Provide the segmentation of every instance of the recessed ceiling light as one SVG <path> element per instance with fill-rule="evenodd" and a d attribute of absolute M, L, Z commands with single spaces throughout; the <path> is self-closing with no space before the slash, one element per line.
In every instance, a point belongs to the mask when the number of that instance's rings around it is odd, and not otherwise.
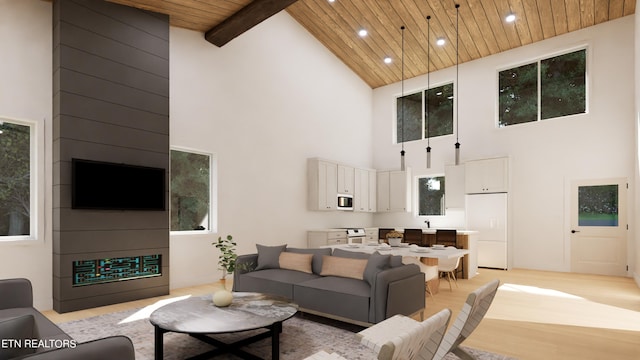
<path fill-rule="evenodd" d="M 445 39 L 443 38 L 438 38 L 436 42 L 437 45 L 442 46 L 445 44 Z"/>
<path fill-rule="evenodd" d="M 329 3 L 331 3 L 335 2 L 335 0 L 328 0 Z"/>
<path fill-rule="evenodd" d="M 511 13 L 510 14 L 506 16 L 505 21 L 510 23 L 515 21 L 516 18 L 515 14 Z"/>
<path fill-rule="evenodd" d="M 358 35 L 361 37 L 363 37 L 367 36 L 368 33 L 366 29 L 362 29 L 358 31 Z"/>
<path fill-rule="evenodd" d="M 392 58 L 388 56 L 384 58 L 384 63 L 388 64 L 392 63 Z"/>

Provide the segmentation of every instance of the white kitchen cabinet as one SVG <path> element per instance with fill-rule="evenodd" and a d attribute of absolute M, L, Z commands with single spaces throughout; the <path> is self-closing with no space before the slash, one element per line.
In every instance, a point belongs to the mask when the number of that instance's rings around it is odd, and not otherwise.
<path fill-rule="evenodd" d="M 445 205 L 446 209 L 465 208 L 465 165 L 445 165 Z"/>
<path fill-rule="evenodd" d="M 318 248 L 322 246 L 347 244 L 348 240 L 346 230 L 342 229 L 333 229 L 329 230 L 308 231 L 308 248 Z"/>
<path fill-rule="evenodd" d="M 465 164 L 465 190 L 467 194 L 488 193 L 495 193 L 508 192 L 509 185 L 508 168 L 508 157 L 497 158 L 467 161 Z"/>
<path fill-rule="evenodd" d="M 332 162 L 316 159 L 308 159 L 308 205 L 310 210 L 319 210 L 324 211 L 337 209 L 337 171 L 338 165 Z"/>
<path fill-rule="evenodd" d="M 378 243 L 379 239 L 378 240 L 379 234 L 379 229 L 377 228 L 365 228 L 365 243 Z"/>
<path fill-rule="evenodd" d="M 355 169 L 352 167 L 344 165 L 337 165 L 337 189 L 338 193 L 343 194 L 349 194 L 353 195 L 355 187 Z"/>
<path fill-rule="evenodd" d="M 381 171 L 377 173 L 377 206 L 378 212 L 409 212 L 411 208 L 410 196 L 409 192 L 410 188 L 410 171 Z"/>
<path fill-rule="evenodd" d="M 376 212 L 376 171 L 367 169 L 355 169 L 355 178 L 354 201 L 354 211 L 359 212 Z"/>

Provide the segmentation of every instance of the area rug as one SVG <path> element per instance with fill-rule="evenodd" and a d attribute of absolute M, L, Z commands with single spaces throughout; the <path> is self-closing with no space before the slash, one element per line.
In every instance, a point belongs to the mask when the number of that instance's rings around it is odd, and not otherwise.
<path fill-rule="evenodd" d="M 351 360 L 375 360 L 375 353 L 360 344 L 354 333 L 363 329 L 353 325 L 334 321 L 307 314 L 299 314 L 283 323 L 283 331 L 280 337 L 280 358 L 284 360 L 300 360 L 321 350 L 337 353 Z M 113 335 L 126 335 L 133 341 L 137 360 L 153 359 L 154 351 L 154 330 L 148 319 L 149 310 L 141 309 L 127 310 L 59 324 L 61 328 L 76 340 L 82 342 Z M 168 333 L 164 334 L 164 359 L 182 359 L 209 351 L 212 347 L 185 334 Z M 245 350 L 264 359 L 271 359 L 270 339 L 264 339 L 246 347 Z M 470 348 L 465 348 L 480 360 L 506 360 L 511 358 Z M 249 332 L 240 334 L 232 334 L 216 337 L 217 339 L 229 342 L 240 337 L 246 337 Z M 239 359 L 232 355 L 222 355 L 215 358 L 222 360 L 234 360 Z M 445 359 L 450 360 L 459 359 L 450 353 Z"/>

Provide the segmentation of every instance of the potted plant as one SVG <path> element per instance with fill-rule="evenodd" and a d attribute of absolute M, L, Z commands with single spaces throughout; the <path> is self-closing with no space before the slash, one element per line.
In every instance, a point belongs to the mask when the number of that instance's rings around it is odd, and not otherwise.
<path fill-rule="evenodd" d="M 235 251 L 236 244 L 233 240 L 232 235 L 227 235 L 225 238 L 219 237 L 217 242 L 212 243 L 220 252 L 218 264 L 222 273 L 221 281 L 224 286 L 225 284 L 227 275 L 233 273 L 235 269 L 237 255 Z"/>

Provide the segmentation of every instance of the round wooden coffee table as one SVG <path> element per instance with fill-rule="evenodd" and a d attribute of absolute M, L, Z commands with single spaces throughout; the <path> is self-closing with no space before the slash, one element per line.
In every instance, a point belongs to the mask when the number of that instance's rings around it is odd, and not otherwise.
<path fill-rule="evenodd" d="M 244 359 L 259 359 L 258 357 L 239 348 L 267 337 L 272 338 L 272 359 L 279 359 L 279 335 L 282 331 L 282 322 L 294 316 L 298 310 L 298 306 L 284 298 L 265 294 L 234 292 L 232 305 L 225 307 L 217 307 L 213 304 L 211 295 L 184 299 L 161 307 L 154 311 L 150 317 L 150 321 L 154 328 L 154 341 L 155 359 L 163 359 L 163 334 L 169 332 L 185 333 L 195 338 L 215 346 L 212 351 L 196 356 L 200 358 L 211 357 L 224 353 L 230 352 Z M 242 332 L 256 329 L 267 329 L 265 332 L 228 344 L 206 335 Z"/>

